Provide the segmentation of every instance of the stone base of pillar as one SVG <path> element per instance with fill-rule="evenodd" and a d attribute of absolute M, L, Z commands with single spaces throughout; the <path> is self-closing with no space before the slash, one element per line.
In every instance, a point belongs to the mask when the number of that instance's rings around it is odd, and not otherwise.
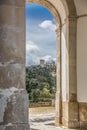
<path fill-rule="evenodd" d="M 59 95 L 61 95 L 57 90 L 56 95 L 55 108 L 56 108 L 55 111 L 56 109 L 55 118 L 55 125 L 58 126 L 62 123 L 62 103 L 60 98 L 61 96 Z"/>
<path fill-rule="evenodd" d="M 28 117 L 29 113 L 28 112 L 29 105 L 28 96 L 26 90 L 22 89 L 18 89 L 14 87 L 7 89 L 0 89 L 0 130 L 29 130 Z"/>
<path fill-rule="evenodd" d="M 76 128 L 80 128 L 79 123 L 79 121 L 68 121 L 64 119 L 62 119 L 63 126 L 67 127 L 68 128 L 74 128 L 72 129 Z"/>
<path fill-rule="evenodd" d="M 55 124 L 56 126 L 60 126 L 61 125 L 60 121 L 60 117 L 57 117 L 56 115 L 55 120 Z"/>
<path fill-rule="evenodd" d="M 83 128 L 87 128 L 87 102 L 79 102 L 79 115 L 80 127 Z"/>
<path fill-rule="evenodd" d="M 63 102 L 62 105 L 62 111 L 63 109 L 62 114 L 62 124 L 67 127 L 70 128 L 79 128 L 80 127 L 79 120 L 79 111 L 78 102 Z"/>
<path fill-rule="evenodd" d="M 0 130 L 30 130 L 29 125 L 30 124 L 10 124 L 10 123 L 6 126 L 0 126 Z"/>
<path fill-rule="evenodd" d="M 87 103 L 85 102 L 78 102 L 80 103 L 76 102 L 62 102 L 62 112 L 61 117 L 57 116 L 61 114 L 56 113 L 55 121 L 55 125 L 60 126 L 61 126 L 61 124 L 66 127 L 69 128 L 83 128 L 83 129 L 87 128 Z M 62 118 L 62 122 L 61 120 Z M 63 123 L 60 123 L 61 122 Z"/>
<path fill-rule="evenodd" d="M 86 128 L 87 130 L 87 121 L 80 121 L 80 128 Z"/>
<path fill-rule="evenodd" d="M 79 123 L 79 121 L 68 121 L 62 118 L 62 123 L 60 123 L 59 118 L 58 116 L 58 118 L 56 117 L 55 122 L 56 127 L 57 126 L 61 126 L 59 127 L 63 126 L 67 128 L 80 128 Z M 87 124 L 86 125 L 87 127 Z"/>

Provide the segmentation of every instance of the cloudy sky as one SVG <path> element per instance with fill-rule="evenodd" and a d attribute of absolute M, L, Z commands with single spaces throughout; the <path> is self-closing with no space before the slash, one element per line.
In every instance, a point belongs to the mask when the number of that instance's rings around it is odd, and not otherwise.
<path fill-rule="evenodd" d="M 56 28 L 55 21 L 51 13 L 45 8 L 41 6 L 36 4 L 26 3 L 26 66 L 35 65 L 35 64 L 39 64 L 39 60 L 41 59 L 45 59 L 46 61 L 51 60 L 55 60 L 56 54 L 56 34 L 55 30 Z"/>

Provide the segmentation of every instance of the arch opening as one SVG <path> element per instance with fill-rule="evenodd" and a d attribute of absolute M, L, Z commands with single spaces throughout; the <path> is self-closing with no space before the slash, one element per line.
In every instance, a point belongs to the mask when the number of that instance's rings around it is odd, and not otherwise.
<path fill-rule="evenodd" d="M 57 25 L 56 29 L 57 39 L 57 84 L 56 88 L 57 86 L 56 91 L 56 111 L 55 124 L 62 124 L 62 117 L 63 113 L 62 106 L 62 98 L 65 102 L 66 101 L 66 39 L 65 41 L 66 33 L 66 24 L 65 22 L 62 29 L 62 24 L 60 16 L 54 5 L 52 5 L 50 1 L 29 1 L 29 0 L 26 2 L 36 3 L 41 5 L 48 9 L 53 15 L 56 21 L 56 25 Z M 64 41 L 65 47 L 63 44 Z M 64 82 L 65 80 L 65 83 L 62 82 Z M 63 39 L 62 37 L 63 35 Z M 63 57 L 62 55 L 63 53 Z M 63 69 L 63 73 L 62 71 Z M 64 94 L 65 96 L 63 96 Z"/>
<path fill-rule="evenodd" d="M 30 124 L 31 130 L 34 126 L 34 124 L 37 124 L 37 129 L 40 129 L 42 126 L 42 124 L 44 128 L 43 129 L 52 123 L 54 124 L 55 116 L 55 102 L 56 82 L 55 84 L 56 76 L 56 25 L 55 20 L 52 14 L 46 8 L 41 5 L 32 3 L 26 3 L 26 88 L 29 95 L 29 109 L 30 113 L 29 114 Z M 49 124 L 47 125 L 45 125 L 47 121 L 47 124 L 49 120 Z M 36 47 L 33 50 L 32 46 Z M 38 120 L 39 122 L 39 127 L 38 124 Z M 42 118 L 41 116 L 42 114 Z"/>
<path fill-rule="evenodd" d="M 73 43 L 69 40 L 72 39 L 74 40 L 74 43 L 76 43 L 76 35 L 73 39 L 71 35 L 73 35 L 72 29 L 74 26 L 74 33 L 76 34 L 76 11 L 73 0 L 72 3 L 72 8 L 70 8 L 71 4 L 66 0 L 62 1 L 63 0 L 60 0 L 57 2 L 54 0 L 54 3 L 53 1 L 45 0 L 26 0 L 26 2 L 36 3 L 41 5 L 47 8 L 53 15 L 56 21 L 57 29 L 56 28 L 57 38 L 57 83 L 56 100 L 56 118 L 55 118 L 57 126 L 58 125 L 63 124 L 70 127 L 75 127 L 71 125 L 72 120 L 69 124 L 67 121 L 70 114 L 67 110 L 71 108 L 68 104 L 70 101 L 75 102 L 77 113 L 78 113 L 77 93 L 76 88 L 76 67 L 74 67 L 74 65 L 76 66 L 76 51 L 75 46 L 72 46 Z M 68 50 L 72 47 L 73 52 L 72 53 Z M 73 66 L 71 60 L 71 59 L 74 58 Z M 73 83 L 74 85 L 74 87 L 72 89 L 71 87 Z M 70 77 L 72 74 L 72 78 L 70 82 Z M 77 122 L 78 124 L 78 117 L 76 117 Z M 70 110 L 73 111 L 72 109 Z"/>

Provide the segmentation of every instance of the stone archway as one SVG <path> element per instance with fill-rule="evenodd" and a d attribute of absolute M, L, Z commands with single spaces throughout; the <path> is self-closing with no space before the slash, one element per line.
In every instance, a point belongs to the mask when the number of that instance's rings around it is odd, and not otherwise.
<path fill-rule="evenodd" d="M 0 45 L 0 74 L 1 72 L 0 81 L 0 129 L 5 130 L 27 130 L 29 129 L 28 120 L 28 101 L 27 94 L 25 88 L 25 2 L 24 0 L 16 1 L 17 0 L 8 1 L 8 2 L 4 0 L 0 2 L 0 33 L 1 31 L 0 40 L 1 44 Z M 68 127 L 72 127 L 74 128 L 79 127 L 78 114 L 77 92 L 76 67 L 76 22 L 77 24 L 76 17 L 76 12 L 73 0 L 57 0 L 59 1 L 53 0 L 25 0 L 28 2 L 34 2 L 42 5 L 48 8 L 55 18 L 56 19 L 57 27 L 57 39 L 58 45 L 57 52 L 57 61 L 58 59 L 57 68 L 57 83 L 56 104 L 56 124 L 60 124 L 61 123 L 66 126 Z M 65 38 L 65 54 L 66 60 L 65 58 L 66 64 L 62 58 L 63 57 L 62 44 L 63 46 L 62 36 L 62 32 Z M 63 78 L 63 65 L 62 67 L 63 62 L 66 72 L 64 72 L 66 78 Z M 63 100 L 63 90 L 64 86 L 65 86 L 65 96 Z M 63 79 L 65 80 L 66 86 L 65 84 L 63 87 Z"/>

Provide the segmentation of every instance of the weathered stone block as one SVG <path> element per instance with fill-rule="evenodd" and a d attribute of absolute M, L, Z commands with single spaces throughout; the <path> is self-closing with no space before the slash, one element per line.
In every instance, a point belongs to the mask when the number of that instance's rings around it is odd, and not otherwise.
<path fill-rule="evenodd" d="M 79 114 L 80 126 L 82 128 L 87 128 L 87 103 L 79 103 Z"/>
<path fill-rule="evenodd" d="M 1 68 L 0 66 L 0 89 L 7 89 L 13 87 L 18 89 L 21 88 L 25 88 L 25 66 L 21 64 L 10 64 L 12 63 L 9 64 L 10 61 L 7 63 L 2 64 L 0 63 Z"/>
<path fill-rule="evenodd" d="M 12 6 L 5 6 L 4 4 L 3 6 L 0 6 L 0 24 L 2 24 L 2 25 L 15 25 L 17 17 L 16 17 L 16 7 L 15 7 L 14 6 L 12 7 Z M 4 13 L 3 13 L 4 12 Z M 3 14 L 3 15 L 2 15 Z"/>
<path fill-rule="evenodd" d="M 87 130 L 87 121 L 80 121 L 80 128 L 85 128 L 83 129 Z"/>
<path fill-rule="evenodd" d="M 69 113 L 68 108 L 68 102 L 62 102 L 62 124 L 67 127 L 68 127 L 68 119 L 69 121 L 68 115 L 68 111 Z"/>
<path fill-rule="evenodd" d="M 79 119 L 78 118 L 79 114 L 78 107 L 78 102 L 69 102 L 68 105 L 69 103 L 69 107 L 70 111 L 69 109 L 69 115 L 70 121 L 78 121 Z"/>
<path fill-rule="evenodd" d="M 31 130 L 29 128 L 29 124 L 15 124 L 17 125 L 7 127 L 6 130 Z"/>
<path fill-rule="evenodd" d="M 0 126 L 0 130 L 30 130 L 29 124 L 7 124 L 7 126 Z"/>
<path fill-rule="evenodd" d="M 18 28 L 22 28 L 23 30 L 24 32 L 25 30 L 25 26 L 26 24 L 25 23 L 26 19 L 25 14 L 26 16 L 25 11 L 25 7 L 17 7 L 16 10 L 15 14 L 16 12 L 16 25 Z M 24 33 L 26 33 L 25 31 Z"/>
<path fill-rule="evenodd" d="M 62 122 L 64 126 L 71 128 L 79 128 L 79 121 L 78 117 L 79 117 L 78 107 L 78 103 L 76 102 L 63 102 L 62 105 L 63 112 L 62 115 Z"/>
<path fill-rule="evenodd" d="M 87 103 L 79 103 L 79 120 L 82 121 L 87 121 Z"/>
<path fill-rule="evenodd" d="M 26 91 L 21 89 L 17 90 L 14 88 L 11 89 L 6 92 L 5 91 L 4 89 L 3 94 L 2 96 L 1 94 L 0 101 L 0 105 L 2 102 L 2 106 L 0 106 L 0 125 L 8 126 L 6 125 L 10 124 L 27 124 L 28 122 L 28 113 L 29 115 L 28 110 L 29 105 L 28 102 L 28 97 L 26 93 Z"/>
<path fill-rule="evenodd" d="M 19 31 L 16 30 L 18 30 L 17 28 L 12 26 L 13 27 L 9 26 L 1 26 L 0 29 L 0 35 L 1 33 L 0 38 L 0 62 L 6 62 L 13 61 L 15 64 L 15 62 L 18 63 L 25 63 L 25 49 L 24 45 L 25 47 L 24 40 L 25 42 L 24 36 L 24 34 L 23 29 L 21 32 L 19 28 Z"/>
<path fill-rule="evenodd" d="M 24 31 L 25 23 L 25 7 L 21 7 L 11 6 L 2 5 L 4 6 L 0 6 L 0 25 L 5 25 L 6 26 L 7 25 L 15 27 L 19 27 L 17 28 L 20 29 Z"/>
<path fill-rule="evenodd" d="M 28 107 L 29 107 L 28 103 L 28 99 L 24 90 L 23 92 L 17 93 L 11 97 L 11 104 L 13 107 L 12 111 L 11 116 L 13 116 L 13 123 L 28 123 Z M 9 112 L 9 109 L 8 110 Z"/>
<path fill-rule="evenodd" d="M 25 0 L 0 0 L 0 4 L 3 5 L 11 5 L 20 6 L 24 6 Z"/>
<path fill-rule="evenodd" d="M 1 125 L 0 126 L 0 130 L 5 130 L 5 126 Z"/>

